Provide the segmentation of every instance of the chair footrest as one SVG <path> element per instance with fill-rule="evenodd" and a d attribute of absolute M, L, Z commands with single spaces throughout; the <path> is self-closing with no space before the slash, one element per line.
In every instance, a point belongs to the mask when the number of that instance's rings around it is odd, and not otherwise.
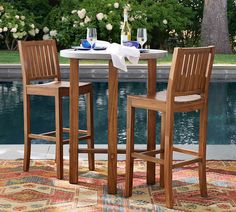
<path fill-rule="evenodd" d="M 181 162 L 176 163 L 172 165 L 172 168 L 177 168 L 187 165 L 194 163 L 202 162 L 202 158 L 197 157 L 197 158 L 192 159 L 183 161 Z"/>
<path fill-rule="evenodd" d="M 81 136 L 77 139 L 80 141 L 83 140 L 87 140 L 91 138 L 91 136 L 87 135 L 83 136 Z M 63 142 L 63 144 L 69 144 L 70 139 L 64 139 Z"/>
<path fill-rule="evenodd" d="M 97 154 L 102 153 L 108 153 L 108 149 L 106 148 L 98 148 L 90 149 L 92 148 L 87 148 L 85 149 L 78 149 L 78 152 L 81 153 L 99 153 Z M 126 149 L 117 149 L 117 154 L 126 154 Z M 134 150 L 138 152 L 142 152 L 145 150 L 141 149 L 139 150 Z"/>
<path fill-rule="evenodd" d="M 46 133 L 47 134 L 42 133 L 44 134 L 31 134 L 27 135 L 30 137 L 28 138 L 34 139 L 38 139 L 45 140 L 49 141 L 56 142 L 56 137 L 54 136 L 50 136 L 50 135 Z"/>
<path fill-rule="evenodd" d="M 141 159 L 147 161 L 157 163 L 164 165 L 164 160 L 156 158 L 155 157 L 146 155 L 142 153 L 134 152 L 131 154 L 132 157 Z"/>
<path fill-rule="evenodd" d="M 198 156 L 199 154 L 199 153 L 194 151 L 180 148 L 176 147 L 173 147 L 173 151 L 179 152 L 180 153 L 187 154 L 195 156 Z"/>
<path fill-rule="evenodd" d="M 158 150 L 154 150 L 146 151 L 142 152 L 142 154 L 149 155 L 154 155 L 164 153 L 164 149 L 160 149 Z M 136 153 L 136 150 L 135 151 Z"/>
<path fill-rule="evenodd" d="M 86 130 L 78 130 L 78 133 L 81 134 L 86 134 L 89 132 Z M 66 133 L 70 133 L 70 128 L 63 128 L 63 132 Z"/>

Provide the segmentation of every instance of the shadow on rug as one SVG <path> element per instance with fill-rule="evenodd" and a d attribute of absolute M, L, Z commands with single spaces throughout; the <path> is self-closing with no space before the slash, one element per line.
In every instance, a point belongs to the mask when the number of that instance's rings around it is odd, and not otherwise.
<path fill-rule="evenodd" d="M 96 161 L 96 171 L 88 171 L 87 162 L 83 160 L 79 165 L 80 169 L 79 174 L 78 185 L 73 185 L 68 183 L 68 161 L 65 161 L 64 169 L 65 175 L 64 180 L 56 180 L 55 164 L 53 160 L 35 160 L 31 161 L 30 172 L 22 172 L 22 160 L 0 160 L 0 212 L 11 211 L 81 211 L 85 212 L 96 211 L 124 211 L 128 212 L 141 211 L 147 212 L 152 211 L 222 211 L 232 212 L 236 210 L 236 161 L 208 161 L 207 166 L 208 194 L 208 198 L 201 198 L 199 192 L 197 166 L 192 165 L 191 168 L 185 168 L 175 169 L 173 179 L 175 202 L 174 210 L 169 210 L 165 208 L 165 203 L 164 190 L 158 186 L 158 176 L 157 179 L 157 184 L 153 186 L 146 186 L 145 181 L 145 174 L 146 166 L 144 162 L 140 161 L 135 162 L 133 195 L 130 199 L 123 198 L 124 180 L 124 173 L 125 163 L 122 161 L 118 163 L 118 181 L 119 185 L 118 194 L 115 196 L 107 194 L 106 180 L 107 174 L 107 161 Z M 157 166 L 157 177 L 159 170 L 159 166 Z"/>

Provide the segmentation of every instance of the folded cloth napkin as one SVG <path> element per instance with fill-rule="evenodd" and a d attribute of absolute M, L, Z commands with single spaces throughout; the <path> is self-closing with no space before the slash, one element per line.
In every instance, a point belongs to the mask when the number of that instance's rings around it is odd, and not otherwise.
<path fill-rule="evenodd" d="M 137 48 L 133 47 L 129 47 L 125 46 L 115 43 L 110 44 L 109 42 L 103 41 L 98 40 L 96 43 L 96 47 L 106 47 L 106 51 L 111 54 L 113 65 L 117 68 L 127 72 L 127 67 L 125 61 L 125 56 L 131 63 L 136 64 L 137 64 L 139 60 L 140 54 L 139 50 Z"/>

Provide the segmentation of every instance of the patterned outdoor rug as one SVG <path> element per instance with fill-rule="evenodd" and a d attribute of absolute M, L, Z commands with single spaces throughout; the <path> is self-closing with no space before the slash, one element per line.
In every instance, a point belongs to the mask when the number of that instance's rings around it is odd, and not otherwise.
<path fill-rule="evenodd" d="M 236 211 L 236 161 L 208 161 L 207 166 L 208 192 L 208 198 L 204 198 L 200 197 L 198 183 L 197 166 L 192 166 L 188 168 L 175 169 L 173 180 L 174 189 L 175 203 L 174 210 L 169 210 L 165 208 L 164 190 L 159 188 L 158 183 L 154 186 L 146 186 L 145 181 L 145 163 L 141 161 L 136 161 L 135 168 L 133 196 L 128 199 L 123 198 L 124 178 L 124 162 L 118 162 L 118 179 L 119 185 L 118 194 L 115 196 L 107 194 L 106 180 L 107 170 L 107 161 L 96 161 L 96 171 L 92 172 L 88 170 L 86 160 L 79 164 L 80 168 L 78 185 L 72 185 L 68 183 L 68 161 L 65 162 L 65 180 L 57 180 L 55 177 L 55 164 L 53 160 L 36 160 L 31 162 L 30 172 L 22 172 L 22 160 L 8 161 L 0 160 L 0 212 L 11 211 L 32 211 L 36 212 L 43 211 L 81 211 L 85 212 L 96 211 L 124 211 L 128 212 L 139 211 L 200 211 L 224 211 L 231 212 Z M 160 170 L 157 165 L 157 172 Z"/>

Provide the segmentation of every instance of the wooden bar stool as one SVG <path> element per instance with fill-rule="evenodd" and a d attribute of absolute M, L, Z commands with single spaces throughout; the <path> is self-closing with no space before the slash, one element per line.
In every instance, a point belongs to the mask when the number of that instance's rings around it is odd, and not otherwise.
<path fill-rule="evenodd" d="M 128 96 L 127 107 L 127 128 L 126 161 L 125 195 L 127 197 L 132 196 L 133 172 L 133 168 L 134 158 L 138 158 L 153 163 L 160 163 L 160 186 L 165 188 L 166 206 L 172 208 L 174 203 L 173 199 L 172 184 L 172 169 L 195 163 L 199 163 L 199 174 L 200 192 L 203 197 L 207 196 L 206 169 L 206 142 L 207 124 L 208 102 L 208 90 L 214 56 L 214 47 L 202 47 L 200 48 L 175 48 L 173 56 L 172 64 L 169 76 L 167 91 L 158 92 L 155 97 L 139 96 Z M 141 108 L 161 112 L 161 141 L 160 150 L 145 151 L 141 153 L 135 152 L 134 147 L 134 126 L 135 108 Z M 200 115 L 199 148 L 198 152 L 190 150 L 178 148 L 173 146 L 174 116 L 174 112 L 185 112 L 194 111 L 199 109 Z M 191 155 L 194 156 L 193 159 L 173 163 L 173 151 Z M 156 158 L 156 154 L 160 154 L 160 158 Z"/>
<path fill-rule="evenodd" d="M 62 96 L 69 96 L 70 83 L 65 81 L 61 81 L 60 68 L 57 53 L 57 49 L 55 40 L 47 40 L 43 41 L 19 41 L 18 44 L 22 67 L 23 85 L 24 115 L 24 164 L 23 168 L 25 172 L 29 170 L 31 147 L 31 139 L 41 139 L 56 142 L 56 153 L 57 175 L 58 180 L 63 178 L 63 144 L 69 144 L 69 139 L 63 141 L 63 132 L 70 132 L 70 128 L 63 128 L 62 123 Z M 51 96 L 55 97 L 55 131 L 36 134 L 31 133 L 30 126 L 30 95 L 34 95 Z M 94 148 L 93 112 L 93 106 L 92 83 L 79 83 L 78 87 L 79 91 L 79 94 L 86 96 L 86 104 L 87 130 L 79 130 L 79 136 L 78 140 L 86 140 L 89 149 Z M 89 170 L 94 170 L 94 153 L 88 153 L 89 165 Z M 43 81 L 48 81 L 42 84 L 31 83 L 38 80 Z"/>

